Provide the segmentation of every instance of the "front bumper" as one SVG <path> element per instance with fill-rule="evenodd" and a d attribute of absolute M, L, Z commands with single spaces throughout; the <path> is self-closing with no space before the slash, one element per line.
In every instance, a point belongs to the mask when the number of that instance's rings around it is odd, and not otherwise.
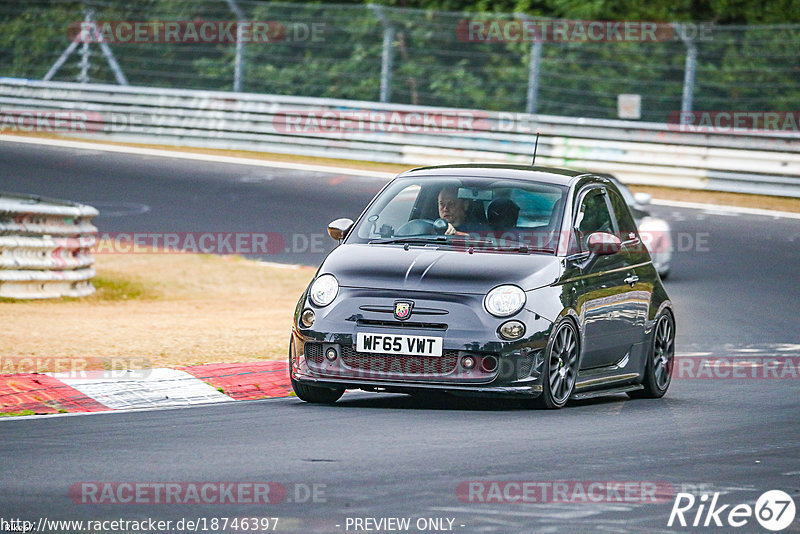
<path fill-rule="evenodd" d="M 435 391 L 457 395 L 466 396 L 493 397 L 503 398 L 507 397 L 526 398 L 536 398 L 543 392 L 541 383 L 527 385 L 505 386 L 486 386 L 476 387 L 472 385 L 441 384 L 406 382 L 384 382 L 377 380 L 344 381 L 340 379 L 317 378 L 310 376 L 301 376 L 300 381 L 322 387 L 343 387 L 347 389 L 361 389 L 367 391 L 374 391 L 404 393 L 413 393 L 423 391 Z"/>
<path fill-rule="evenodd" d="M 421 390 L 436 390 L 465 395 L 536 397 L 541 393 L 542 355 L 553 324 L 528 310 L 523 310 L 512 318 L 526 323 L 526 334 L 519 340 L 511 342 L 502 340 L 497 333 L 498 326 L 510 318 L 497 319 L 484 312 L 480 295 L 452 295 L 417 293 L 399 295 L 395 292 L 349 288 L 342 288 L 335 302 L 326 308 L 317 308 L 303 299 L 296 313 L 290 355 L 290 367 L 293 379 L 310 385 L 379 391 L 410 392 Z M 442 337 L 444 350 L 442 356 L 408 356 L 356 352 L 355 341 L 358 332 Z M 414 311 L 408 321 L 398 321 L 388 312 L 399 297 L 414 300 Z M 298 321 L 300 312 L 308 306 L 315 311 L 316 319 L 312 328 L 303 328 Z M 472 358 L 476 363 L 471 369 L 463 364 L 465 358 Z M 332 348 L 338 356 L 331 361 L 324 356 Z"/>

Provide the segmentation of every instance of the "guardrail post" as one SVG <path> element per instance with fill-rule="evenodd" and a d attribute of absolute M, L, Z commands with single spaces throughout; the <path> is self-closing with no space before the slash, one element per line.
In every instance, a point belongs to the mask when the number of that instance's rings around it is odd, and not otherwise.
<path fill-rule="evenodd" d="M 380 90 L 379 102 L 389 102 L 391 97 L 391 87 L 393 62 L 392 47 L 394 40 L 395 32 L 393 27 L 385 14 L 381 5 L 373 4 L 369 4 L 369 8 L 373 10 L 383 27 L 382 60 Z"/>
<path fill-rule="evenodd" d="M 51 67 L 48 71 L 43 78 L 43 81 L 50 81 L 55 74 L 66 61 L 79 44 L 77 40 L 73 40 L 70 44 L 64 51 L 61 55 Z"/>
<path fill-rule="evenodd" d="M 526 103 L 526 112 L 532 114 L 537 112 L 537 106 L 540 72 L 540 67 L 542 48 L 542 42 L 538 40 L 533 43 L 531 50 L 531 56 L 529 61 L 528 84 Z"/>
<path fill-rule="evenodd" d="M 88 40 L 84 40 L 81 48 L 79 65 L 80 71 L 78 78 L 78 83 L 88 83 L 90 78 L 89 77 L 90 59 L 91 53 Z M 86 12 L 85 19 L 85 23 L 92 23 L 92 11 L 90 10 Z"/>
<path fill-rule="evenodd" d="M 676 29 L 680 32 L 681 38 L 686 46 L 687 50 L 685 65 L 684 81 L 681 108 L 681 122 L 683 123 L 688 113 L 692 112 L 693 102 L 693 93 L 695 78 L 697 51 L 697 47 L 693 40 L 689 38 L 684 30 L 683 25 L 677 25 Z"/>
<path fill-rule="evenodd" d="M 98 39 L 99 45 L 119 85 L 128 85 L 128 82 L 108 45 L 103 39 L 102 35 L 98 30 L 93 18 L 93 11 L 90 10 L 86 12 L 80 35 L 84 35 L 84 30 L 89 29 L 93 32 L 93 36 Z M 50 81 L 55 74 L 79 45 L 79 39 L 76 37 L 60 56 L 44 76 L 43 81 Z M 81 69 L 78 81 L 82 83 L 89 83 L 89 76 L 88 72 L 90 67 L 89 61 L 90 51 L 89 47 L 90 39 L 84 39 L 81 52 L 81 60 L 79 64 Z"/>
<path fill-rule="evenodd" d="M 542 48 L 542 39 L 536 38 L 531 47 L 528 68 L 528 83 L 526 97 L 526 113 L 536 114 L 539 87 L 540 71 Z M 524 14 L 515 14 L 522 22 L 530 20 L 528 16 Z"/>
<path fill-rule="evenodd" d="M 244 41 L 243 37 L 245 17 L 244 13 L 235 0 L 227 0 L 228 6 L 237 18 L 237 25 L 235 49 L 234 72 L 233 90 L 236 92 L 241 92 L 242 88 L 243 67 L 244 67 L 243 59 L 244 53 Z"/>

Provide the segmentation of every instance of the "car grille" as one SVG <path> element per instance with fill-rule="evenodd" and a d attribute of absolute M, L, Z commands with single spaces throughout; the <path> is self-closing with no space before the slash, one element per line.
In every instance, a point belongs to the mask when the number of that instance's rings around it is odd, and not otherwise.
<path fill-rule="evenodd" d="M 447 324 L 443 323 L 412 322 L 380 320 L 362 319 L 357 320 L 357 326 L 370 326 L 387 327 L 405 329 L 445 330 L 447 329 Z"/>
<path fill-rule="evenodd" d="M 351 368 L 379 373 L 410 375 L 445 375 L 454 371 L 458 361 L 458 351 L 444 351 L 442 357 L 394 355 L 367 353 L 358 353 L 351 347 L 343 347 L 341 356 L 344 364 Z"/>
<path fill-rule="evenodd" d="M 318 365 L 323 363 L 323 359 L 322 344 L 318 343 L 305 343 L 304 346 L 305 357 L 309 360 Z"/>
<path fill-rule="evenodd" d="M 518 379 L 522 379 L 528 377 L 531 373 L 533 365 L 533 356 L 529 354 L 525 354 L 519 358 L 518 363 Z"/>

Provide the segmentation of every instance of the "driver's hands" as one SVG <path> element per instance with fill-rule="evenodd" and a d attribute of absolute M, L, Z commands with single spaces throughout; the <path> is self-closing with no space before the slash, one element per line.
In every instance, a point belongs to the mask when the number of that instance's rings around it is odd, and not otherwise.
<path fill-rule="evenodd" d="M 455 227 L 451 224 L 453 223 L 448 223 L 448 227 L 446 231 L 445 230 L 445 235 L 457 235 L 464 236 L 469 235 L 466 233 L 457 231 Z"/>

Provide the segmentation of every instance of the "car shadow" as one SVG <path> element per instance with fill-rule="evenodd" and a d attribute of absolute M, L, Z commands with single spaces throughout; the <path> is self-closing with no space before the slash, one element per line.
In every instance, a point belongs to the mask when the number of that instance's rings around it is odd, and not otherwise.
<path fill-rule="evenodd" d="M 416 409 L 427 410 L 456 411 L 504 411 L 524 409 L 519 402 L 512 399 L 504 399 L 461 397 L 438 393 L 402 394 L 381 393 L 381 394 L 360 393 L 356 395 L 346 395 L 337 402 L 337 407 L 348 408 L 397 409 L 412 410 Z"/>
<path fill-rule="evenodd" d="M 410 395 L 395 393 L 385 393 L 377 394 L 360 392 L 343 396 L 336 404 L 336 408 L 359 408 L 382 409 L 455 411 L 490 412 L 517 411 L 524 411 L 553 412 L 550 410 L 530 410 L 521 400 L 513 399 L 487 398 L 451 395 L 442 393 L 422 393 Z M 620 404 L 625 403 L 631 399 L 623 394 L 613 394 L 605 396 L 582 400 L 571 400 L 563 410 L 568 410 L 576 408 Z"/>

